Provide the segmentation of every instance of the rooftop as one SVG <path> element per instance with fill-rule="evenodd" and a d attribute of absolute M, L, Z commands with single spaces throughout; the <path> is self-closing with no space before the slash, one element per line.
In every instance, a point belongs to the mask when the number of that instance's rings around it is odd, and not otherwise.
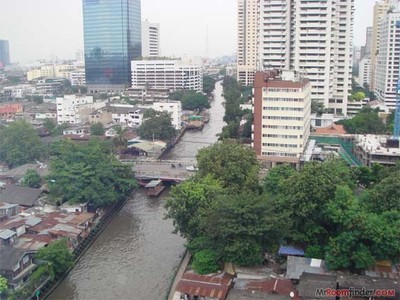
<path fill-rule="evenodd" d="M 355 143 L 359 146 L 366 152 L 370 154 L 385 155 L 400 156 L 400 147 L 394 148 L 396 147 L 388 147 L 387 140 L 390 139 L 390 136 L 380 135 L 374 135 L 369 134 L 365 135 L 355 135 Z"/>
<path fill-rule="evenodd" d="M 11 185 L 7 185 L 4 190 L 0 194 L 0 202 L 6 203 L 17 204 L 24 206 L 34 206 L 42 192 L 42 190 L 33 188 L 19 186 Z"/>
<path fill-rule="evenodd" d="M 18 264 L 25 254 L 30 253 L 34 253 L 33 251 L 29 251 L 12 247 L 0 247 L 0 270 L 13 270 L 17 264 Z"/>
<path fill-rule="evenodd" d="M 183 275 L 181 280 L 177 283 L 176 291 L 186 294 L 204 297 L 208 297 L 213 298 L 224 300 L 226 298 L 232 282 L 232 275 L 225 273 L 213 276 L 203 275 L 199 275 L 189 272 L 188 272 Z"/>
<path fill-rule="evenodd" d="M 288 256 L 287 261 L 287 268 L 286 277 L 292 279 L 299 279 L 303 273 L 322 274 L 326 274 L 325 265 L 325 261 L 320 259 L 307 258 L 303 257 L 292 256 Z"/>
<path fill-rule="evenodd" d="M 347 134 L 346 130 L 345 130 L 343 125 L 338 125 L 334 123 L 333 124 L 327 127 L 323 128 L 316 128 L 315 130 L 315 134 L 324 135 L 336 135 L 334 136 L 340 135 Z"/>

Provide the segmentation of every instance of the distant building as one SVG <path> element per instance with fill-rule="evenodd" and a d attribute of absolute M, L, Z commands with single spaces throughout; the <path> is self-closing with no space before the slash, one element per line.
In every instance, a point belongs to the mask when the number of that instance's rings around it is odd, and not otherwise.
<path fill-rule="evenodd" d="M 283 71 L 280 75 L 278 71 L 274 70 L 269 72 L 257 72 L 255 77 L 254 90 L 254 120 L 252 138 L 252 145 L 259 159 L 271 166 L 281 163 L 288 163 L 298 167 L 300 162 L 300 158 L 304 151 L 310 132 L 311 96 L 311 85 L 308 79 L 302 78 L 292 71 Z"/>
<path fill-rule="evenodd" d="M 366 34 L 365 51 L 365 55 L 371 55 L 372 41 L 373 27 L 370 26 L 366 28 Z"/>
<path fill-rule="evenodd" d="M 78 69 L 74 71 L 70 72 L 70 76 L 69 79 L 71 83 L 72 86 L 85 86 L 86 82 L 85 74 L 85 70 L 83 67 L 82 69 Z"/>
<path fill-rule="evenodd" d="M 3 68 L 9 65 L 10 63 L 10 57 L 9 46 L 9 42 L 6 40 L 0 40 L 0 68 Z"/>
<path fill-rule="evenodd" d="M 134 88 L 132 87 L 127 89 L 124 93 L 124 95 L 143 102 L 165 101 L 169 100 L 169 94 L 170 94 L 172 90 L 168 88 L 160 88 L 140 87 L 136 87 Z"/>
<path fill-rule="evenodd" d="M 81 123 L 81 117 L 78 111 L 79 106 L 86 104 L 93 103 L 93 96 L 85 96 L 67 95 L 63 96 L 65 97 L 60 97 L 56 98 L 57 110 L 57 123 L 60 124 L 66 123 L 71 124 L 77 124 Z"/>
<path fill-rule="evenodd" d="M 90 92 L 111 92 L 122 91 L 130 84 L 131 67 L 130 62 L 140 57 L 142 49 L 141 42 L 141 0 L 122 0 L 118 1 L 112 0 L 83 0 L 83 19 L 86 83 Z"/>
<path fill-rule="evenodd" d="M 368 56 L 364 56 L 359 63 L 359 70 L 358 83 L 362 86 L 364 87 L 367 83 L 369 86 L 371 79 L 371 70 L 372 72 L 371 65 L 371 57 L 367 55 Z"/>
<path fill-rule="evenodd" d="M 146 18 L 146 20 L 142 22 L 142 57 L 158 57 L 161 55 L 160 52 L 160 33 L 159 24 L 157 23 L 150 23 Z"/>
<path fill-rule="evenodd" d="M 258 21 L 259 15 L 258 11 L 259 4 L 259 0 L 238 0 L 238 20 L 237 59 L 237 80 L 245 85 L 253 85 L 254 79 L 254 75 L 257 69 L 258 38 Z"/>
<path fill-rule="evenodd" d="M 389 0 L 381 0 L 383 1 L 376 2 L 374 6 L 373 17 L 372 35 L 371 52 L 371 66 L 372 66 L 370 82 L 370 90 L 374 91 L 375 85 L 375 71 L 377 59 L 377 56 L 379 52 L 380 45 L 381 27 L 380 25 L 382 21 L 390 7 Z"/>
<path fill-rule="evenodd" d="M 400 49 L 400 10 L 396 10 L 387 13 L 382 19 L 380 26 L 380 30 L 379 49 L 376 58 L 375 79 L 374 92 L 378 100 L 383 101 L 389 108 L 394 110 L 396 106 L 397 84 L 399 77 L 400 67 L 399 69 Z"/>
<path fill-rule="evenodd" d="M 139 61 L 132 61 L 132 87 L 135 88 L 141 87 L 158 88 L 168 88 L 174 90 L 194 90 L 201 93 L 203 88 L 202 76 L 203 74 L 201 65 L 190 64 L 186 64 L 182 61 L 176 60 L 141 60 Z"/>

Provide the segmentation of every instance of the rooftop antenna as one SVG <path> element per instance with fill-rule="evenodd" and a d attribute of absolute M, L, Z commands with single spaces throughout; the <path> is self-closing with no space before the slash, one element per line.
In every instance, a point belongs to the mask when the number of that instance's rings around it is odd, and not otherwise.
<path fill-rule="evenodd" d="M 206 55 L 207 61 L 209 58 L 209 44 L 208 29 L 208 25 L 206 25 L 206 46 L 205 44 Z"/>

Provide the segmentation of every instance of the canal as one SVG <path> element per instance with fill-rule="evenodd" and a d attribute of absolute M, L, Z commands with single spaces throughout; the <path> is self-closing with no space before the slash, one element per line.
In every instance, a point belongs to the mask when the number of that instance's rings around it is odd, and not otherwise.
<path fill-rule="evenodd" d="M 184 252 L 184 239 L 172 233 L 173 228 L 171 220 L 164 220 L 165 209 L 164 205 L 168 192 L 166 192 L 156 199 L 150 199 L 140 190 L 127 203 L 83 256 L 67 277 L 47 299 L 53 300 L 72 299 L 88 300 L 101 299 L 165 300 L 169 287 L 174 275 L 174 270 L 178 265 Z M 221 83 L 217 82 L 215 92 L 215 98 L 211 105 L 209 123 L 200 131 L 187 131 L 181 140 L 171 151 L 165 159 L 194 160 L 198 150 L 217 141 L 216 134 L 220 133 L 224 123 L 222 119 L 224 112 Z"/>

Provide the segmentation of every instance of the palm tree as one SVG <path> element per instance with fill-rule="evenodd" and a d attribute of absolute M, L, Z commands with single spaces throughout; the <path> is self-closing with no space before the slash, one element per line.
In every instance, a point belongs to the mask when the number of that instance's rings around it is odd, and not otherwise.
<path fill-rule="evenodd" d="M 124 150 L 127 148 L 127 142 L 128 142 L 124 135 L 127 132 L 128 128 L 123 128 L 119 125 L 114 127 L 115 133 L 115 135 L 113 139 L 113 149 L 115 149 L 119 151 Z"/>

